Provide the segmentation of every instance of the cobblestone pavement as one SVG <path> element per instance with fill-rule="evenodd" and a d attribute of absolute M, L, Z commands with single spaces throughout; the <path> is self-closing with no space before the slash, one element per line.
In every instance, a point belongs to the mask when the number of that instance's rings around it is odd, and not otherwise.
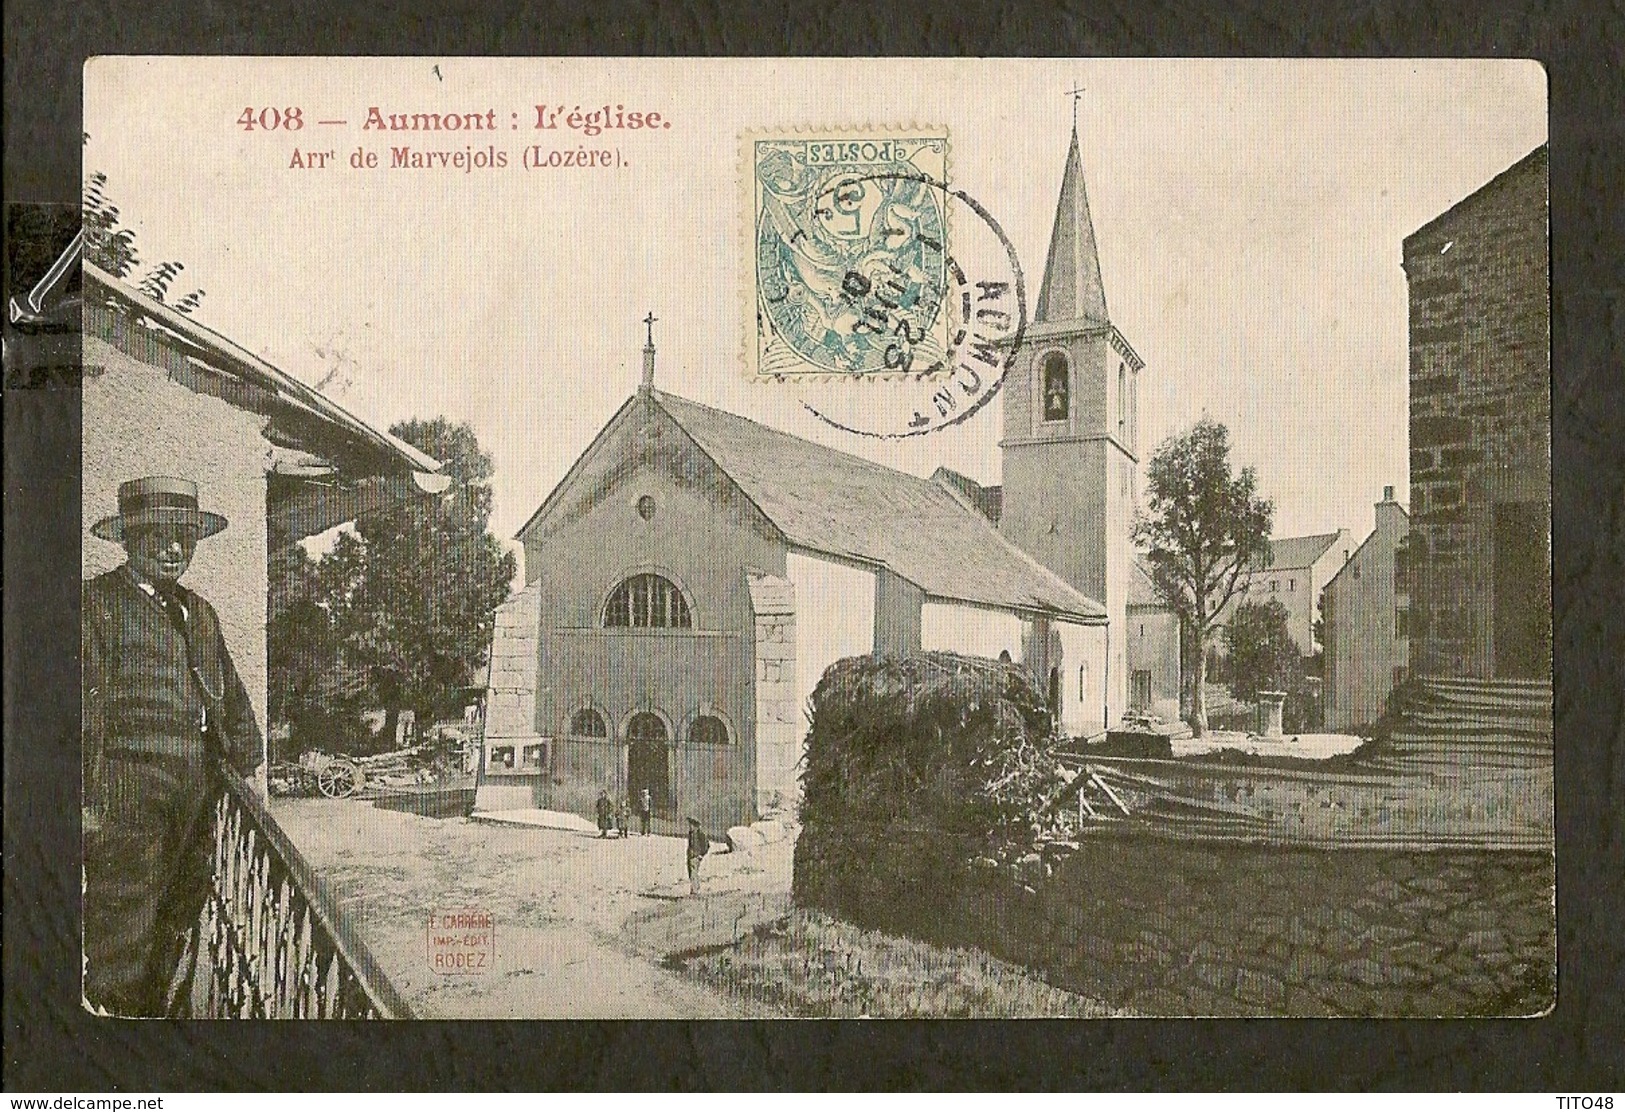
<path fill-rule="evenodd" d="M 426 1017 L 553 1018 L 729 1018 L 761 1013 L 759 1005 L 736 1001 L 660 965 L 665 954 L 729 942 L 737 933 L 788 909 L 793 842 L 788 840 L 744 854 L 714 853 L 703 862 L 701 896 L 689 896 L 682 838 L 658 836 L 605 839 L 579 832 L 500 826 L 381 810 L 353 800 L 283 799 L 273 802 L 273 814 L 357 922 L 359 931 L 385 972 L 418 1015 Z M 462 975 L 437 972 L 429 966 L 428 915 L 456 909 L 480 909 L 491 916 L 496 949 L 489 970 Z"/>

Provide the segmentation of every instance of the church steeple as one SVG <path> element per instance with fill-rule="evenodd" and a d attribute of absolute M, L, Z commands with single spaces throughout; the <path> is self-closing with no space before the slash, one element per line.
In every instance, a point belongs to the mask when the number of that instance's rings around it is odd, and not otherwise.
<path fill-rule="evenodd" d="M 1138 385 L 1143 363 L 1109 319 L 1093 225 L 1086 195 L 1078 130 L 1074 121 L 1044 278 L 1030 328 L 1004 382 L 1003 474 L 1000 533 L 1108 611 L 1110 632 L 1103 675 L 1086 675 L 1063 644 L 1060 654 L 1068 687 L 1074 682 L 1098 711 L 1090 729 L 1110 727 L 1127 704 L 1129 688 L 1127 604 L 1134 572 L 1132 543 L 1138 468 Z M 1083 90 L 1074 89 L 1074 110 Z"/>
<path fill-rule="evenodd" d="M 1039 323 L 1086 322 L 1105 325 L 1109 320 L 1095 237 L 1085 188 L 1078 135 L 1075 122 L 1073 129 L 1043 281 L 1033 321 Z"/>

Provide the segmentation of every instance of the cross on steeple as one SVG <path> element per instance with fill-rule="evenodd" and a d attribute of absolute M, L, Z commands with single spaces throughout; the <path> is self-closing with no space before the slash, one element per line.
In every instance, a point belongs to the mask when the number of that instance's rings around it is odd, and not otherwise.
<path fill-rule="evenodd" d="M 642 320 L 646 324 L 647 332 L 646 346 L 643 351 L 643 366 L 642 389 L 652 389 L 653 385 L 655 358 L 655 349 L 652 336 L 652 326 L 660 319 L 655 316 L 652 311 Z"/>
<path fill-rule="evenodd" d="M 1075 134 L 1077 127 L 1078 106 L 1082 94 L 1086 91 L 1084 86 L 1080 83 L 1076 88 L 1067 91 L 1066 95 L 1072 97 L 1072 126 Z"/>

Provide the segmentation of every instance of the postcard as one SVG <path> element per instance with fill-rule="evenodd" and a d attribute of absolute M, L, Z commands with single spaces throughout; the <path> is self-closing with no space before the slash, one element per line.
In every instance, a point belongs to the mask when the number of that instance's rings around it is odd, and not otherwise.
<path fill-rule="evenodd" d="M 13 288 L 11 325 L 45 332 L 80 314 L 83 373 L 84 1007 L 104 1016 L 256 1018 L 1531 1017 L 1556 1003 L 1546 83 L 1534 62 L 1022 59 L 239 58 L 107 57 L 85 65 L 84 213 L 76 238 Z"/>

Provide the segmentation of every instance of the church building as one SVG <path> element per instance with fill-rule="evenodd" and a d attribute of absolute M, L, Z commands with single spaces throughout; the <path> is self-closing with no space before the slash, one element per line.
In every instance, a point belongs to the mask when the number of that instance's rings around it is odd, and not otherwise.
<path fill-rule="evenodd" d="M 658 815 L 723 828 L 795 805 L 809 696 L 829 664 L 865 653 L 947 650 L 1021 662 L 1033 670 L 1068 736 L 1094 736 L 1121 717 L 1128 689 L 1124 639 L 1136 466 L 1137 383 L 1143 364 L 1108 319 L 1074 132 L 1042 290 L 1027 342 L 1005 379 L 1002 487 L 983 487 L 944 468 L 928 480 L 804 440 L 655 388 L 653 336 L 645 348 L 643 384 L 616 413 L 517 535 L 525 550 L 526 586 L 497 612 L 478 810 L 546 808 L 590 814 L 599 791 L 634 800 L 648 788 Z"/>

